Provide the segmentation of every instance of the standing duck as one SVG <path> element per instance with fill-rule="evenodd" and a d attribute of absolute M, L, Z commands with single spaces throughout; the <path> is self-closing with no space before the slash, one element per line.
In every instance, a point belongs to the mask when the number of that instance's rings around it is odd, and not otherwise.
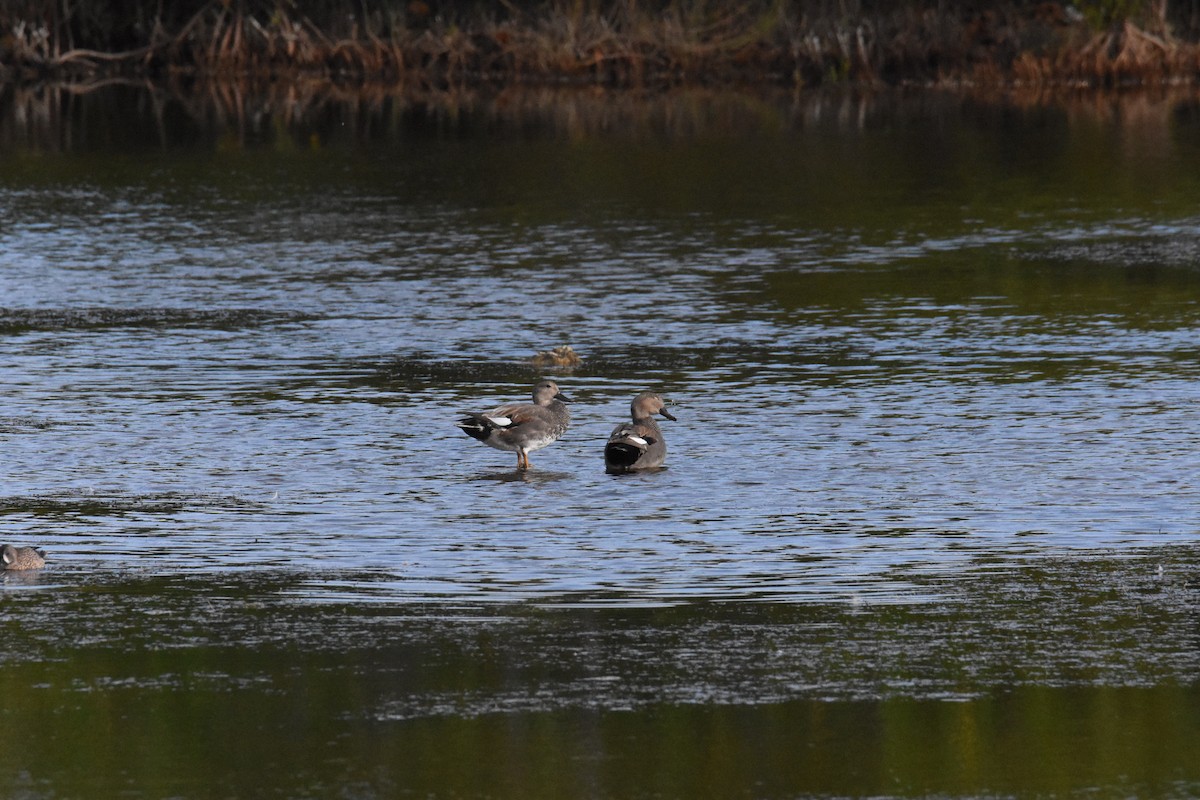
<path fill-rule="evenodd" d="M 15 547 L 6 543 L 0 550 L 0 562 L 3 570 L 20 570 L 37 569 L 45 566 L 45 551 L 32 547 Z"/>
<path fill-rule="evenodd" d="M 496 449 L 516 452 L 518 457 L 517 470 L 526 470 L 531 467 L 527 453 L 543 448 L 560 438 L 568 428 L 570 414 L 566 403 L 570 401 L 553 381 L 545 380 L 534 386 L 533 403 L 516 403 L 503 405 L 486 412 L 461 412 L 464 416 L 455 424 L 470 436 Z"/>
<path fill-rule="evenodd" d="M 653 415 L 657 413 L 669 420 L 676 421 L 675 417 L 666 410 L 663 398 L 654 392 L 643 392 L 635 397 L 631 404 L 632 422 L 619 424 L 611 433 L 605 448 L 604 455 L 607 472 L 615 473 L 657 468 L 664 463 L 666 452 L 665 439 Z"/>

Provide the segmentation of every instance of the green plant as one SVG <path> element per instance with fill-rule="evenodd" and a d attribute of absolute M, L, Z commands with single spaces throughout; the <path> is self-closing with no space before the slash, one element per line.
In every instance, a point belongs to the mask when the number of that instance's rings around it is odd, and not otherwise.
<path fill-rule="evenodd" d="M 1148 0 L 1079 0 L 1078 5 L 1080 11 L 1091 26 L 1096 29 L 1104 29 L 1116 23 L 1144 18 L 1157 11 L 1151 7 L 1159 4 Z"/>

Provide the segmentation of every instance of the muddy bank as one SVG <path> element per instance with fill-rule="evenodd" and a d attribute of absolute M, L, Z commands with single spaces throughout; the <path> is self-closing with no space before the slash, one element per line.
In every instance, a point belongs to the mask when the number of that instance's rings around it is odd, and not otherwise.
<path fill-rule="evenodd" d="M 298 5 L 277 0 L 208 0 L 164 5 L 153 0 L 120 4 L 14 3 L 0 7 L 0 77 L 10 80 L 195 77 L 318 77 L 325 80 L 439 86 L 491 83 L 564 83 L 612 87 L 752 83 L 807 87 L 835 83 L 887 85 L 1121 86 L 1195 82 L 1200 74 L 1200 11 L 1191 3 L 1089 1 L 1072 5 L 1054 2 L 814 2 L 795 4 L 758 0 L 740 4 L 614 1 L 481 4 L 427 0 L 371 4 L 334 0 Z"/>

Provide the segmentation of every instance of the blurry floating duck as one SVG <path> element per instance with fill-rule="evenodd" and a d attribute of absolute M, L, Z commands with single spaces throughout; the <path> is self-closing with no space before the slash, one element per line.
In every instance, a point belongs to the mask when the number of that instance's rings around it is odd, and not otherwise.
<path fill-rule="evenodd" d="M 22 570 L 37 569 L 45 566 L 45 551 L 32 547 L 17 547 L 6 544 L 0 550 L 0 561 L 4 570 Z"/>
<path fill-rule="evenodd" d="M 581 365 L 583 361 L 582 357 L 569 345 L 565 345 L 537 353 L 532 359 L 533 366 L 542 367 L 553 366 L 560 367 L 573 367 Z"/>
<path fill-rule="evenodd" d="M 543 448 L 560 438 L 568 428 L 570 413 L 566 404 L 570 400 L 562 395 L 556 383 L 545 379 L 534 387 L 532 403 L 518 403 L 503 405 L 486 412 L 461 412 L 464 416 L 455 424 L 470 436 L 497 449 L 517 452 L 518 457 L 517 470 L 524 470 L 530 467 L 528 453 Z"/>
<path fill-rule="evenodd" d="M 666 410 L 663 398 L 658 393 L 644 392 L 635 397 L 631 404 L 632 422 L 619 424 L 611 434 L 606 444 L 604 454 L 606 471 L 613 473 L 657 468 L 664 463 L 666 452 L 665 439 L 653 415 L 657 413 L 669 420 L 676 421 L 675 417 Z"/>

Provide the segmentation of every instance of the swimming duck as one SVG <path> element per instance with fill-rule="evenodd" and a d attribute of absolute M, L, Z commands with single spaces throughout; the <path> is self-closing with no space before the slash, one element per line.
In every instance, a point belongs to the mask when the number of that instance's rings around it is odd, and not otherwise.
<path fill-rule="evenodd" d="M 554 381 L 545 380 L 534 386 L 532 403 L 516 403 L 503 405 L 486 412 L 461 412 L 464 416 L 455 424 L 470 436 L 496 449 L 516 452 L 518 457 L 517 470 L 530 469 L 528 453 L 543 448 L 560 438 L 568 428 L 570 414 L 566 403 L 571 401 L 562 394 Z"/>
<path fill-rule="evenodd" d="M 537 353 L 532 359 L 532 365 L 539 366 L 576 367 L 583 363 L 582 357 L 569 345 L 563 345 L 550 350 Z"/>
<path fill-rule="evenodd" d="M 6 543 L 0 550 L 0 561 L 4 570 L 24 570 L 42 568 L 45 564 L 45 551 L 32 547 L 15 547 Z"/>
<path fill-rule="evenodd" d="M 676 421 L 675 417 L 666 410 L 663 398 L 658 393 L 644 392 L 637 395 L 631 403 L 632 423 L 622 423 L 613 430 L 606 444 L 604 454 L 606 470 L 611 473 L 651 469 L 661 466 L 665 459 L 666 451 L 665 439 L 653 415 L 657 413 L 669 420 Z"/>

